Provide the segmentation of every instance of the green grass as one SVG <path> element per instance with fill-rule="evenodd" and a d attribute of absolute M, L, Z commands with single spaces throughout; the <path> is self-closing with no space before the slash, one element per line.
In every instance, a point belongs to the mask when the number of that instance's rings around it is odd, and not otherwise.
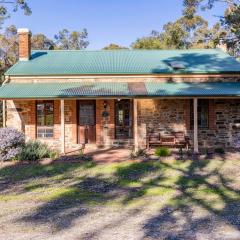
<path fill-rule="evenodd" d="M 180 161 L 166 164 L 158 161 L 142 162 L 134 162 L 127 161 L 123 163 L 96 164 L 92 162 L 82 163 L 62 163 L 47 165 L 32 164 L 30 165 L 19 165 L 11 166 L 0 169 L 0 181 L 6 182 L 5 187 L 0 193 L 0 201 L 21 203 L 22 202 L 33 201 L 45 203 L 52 203 L 56 202 L 71 205 L 77 204 L 94 205 L 115 205 L 119 207 L 135 207 L 140 206 L 149 207 L 153 207 L 157 205 L 166 206 L 179 206 L 191 204 L 195 205 L 198 204 L 214 211 L 218 211 L 223 208 L 229 202 L 240 201 L 239 192 L 235 189 L 229 186 L 229 184 L 239 184 L 236 177 L 220 172 L 224 165 L 229 169 L 236 167 L 228 160 L 223 164 L 221 161 L 210 162 L 206 161 L 198 162 L 188 161 L 182 162 Z"/>

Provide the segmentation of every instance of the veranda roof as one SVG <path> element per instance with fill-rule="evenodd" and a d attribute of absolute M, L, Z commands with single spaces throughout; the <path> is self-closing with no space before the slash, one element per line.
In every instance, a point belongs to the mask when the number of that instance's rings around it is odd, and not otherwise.
<path fill-rule="evenodd" d="M 142 83 L 61 83 L 57 82 L 55 83 L 11 83 L 0 87 L 0 99 L 40 99 L 73 98 L 102 98 L 100 97 L 109 98 L 107 97 L 116 98 L 132 98 L 137 97 L 141 98 L 170 97 L 233 97 L 240 96 L 240 83 L 226 83 L 222 82 L 212 83 L 158 83 L 154 82 Z"/>

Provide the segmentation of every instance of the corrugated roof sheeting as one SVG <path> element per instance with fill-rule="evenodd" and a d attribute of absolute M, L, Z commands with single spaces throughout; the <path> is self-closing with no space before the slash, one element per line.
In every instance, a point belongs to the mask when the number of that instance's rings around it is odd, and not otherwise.
<path fill-rule="evenodd" d="M 6 72 L 6 75 L 21 76 L 62 75 L 88 75 L 135 74 L 181 74 L 228 73 L 240 73 L 240 63 L 233 57 L 219 49 L 190 49 L 188 50 L 135 50 L 101 51 L 74 51 L 65 50 L 33 51 L 29 61 L 20 61 L 17 63 Z M 176 62 L 184 63 L 185 69 L 175 69 L 171 67 L 171 63 Z"/>
<path fill-rule="evenodd" d="M 0 89 L 0 99 L 16 99 L 61 98 L 84 98 L 107 97 L 124 97 L 128 98 L 141 97 L 192 97 L 196 96 L 200 97 L 213 96 L 223 96 L 227 97 L 236 96 L 240 96 L 240 83 L 226 83 L 222 82 L 214 83 L 156 83 L 152 82 L 144 83 L 138 83 L 140 87 L 134 87 L 134 84 L 130 83 L 57 83 L 24 83 L 20 84 L 12 83 L 4 85 Z"/>

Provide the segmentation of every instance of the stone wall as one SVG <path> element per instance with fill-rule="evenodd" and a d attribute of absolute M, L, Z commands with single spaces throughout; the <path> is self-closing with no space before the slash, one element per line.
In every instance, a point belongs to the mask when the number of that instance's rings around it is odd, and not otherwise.
<path fill-rule="evenodd" d="M 138 127 L 139 143 L 140 147 L 145 148 L 146 144 L 146 137 L 149 132 L 159 132 L 162 134 L 166 134 L 172 131 L 184 131 L 191 139 L 191 143 L 193 146 L 193 132 L 190 128 L 190 100 L 181 100 L 177 99 L 175 100 L 138 100 Z M 209 129 L 198 129 L 199 147 L 201 150 L 209 148 L 240 148 L 240 100 L 234 99 L 218 99 L 213 100 L 209 100 Z"/>
<path fill-rule="evenodd" d="M 146 147 L 146 137 L 149 132 L 159 132 L 166 135 L 172 131 L 183 131 L 190 136 L 192 143 L 193 137 L 193 132 L 190 128 L 190 100 L 178 99 L 158 100 L 145 99 L 143 100 L 138 100 L 138 135 L 139 145 L 142 149 Z M 240 99 L 217 99 L 213 100 L 209 100 L 209 129 L 199 129 L 199 146 L 201 149 L 212 148 L 240 148 L 240 121 Z M 36 139 L 36 102 L 31 100 L 27 101 L 13 101 L 7 100 L 7 126 L 16 128 L 20 131 L 24 132 L 27 140 L 32 139 Z M 104 100 L 96 100 L 96 142 L 98 146 L 110 146 L 114 144 L 115 138 L 115 121 L 114 110 L 115 104 L 113 99 Z M 65 139 L 67 151 L 73 150 L 79 147 L 77 140 L 77 100 L 65 100 Z M 48 139 L 38 139 L 46 143 L 51 147 L 61 149 L 61 129 L 60 106 L 60 100 L 54 100 L 54 138 Z M 104 111 L 108 112 L 108 116 L 103 116 Z M 104 109 L 104 101 L 107 103 Z"/>
<path fill-rule="evenodd" d="M 114 114 L 115 110 L 115 101 L 112 99 L 108 99 L 110 100 L 96 100 L 96 142 L 99 147 L 108 146 L 114 145 L 113 144 L 115 137 L 115 118 Z M 108 116 L 103 116 L 104 111 L 108 113 Z M 105 105 L 106 107 L 104 109 L 104 101 L 105 101 Z"/>
<path fill-rule="evenodd" d="M 172 100 L 155 100 L 145 99 L 143 100 L 138 100 L 138 124 L 139 132 L 138 130 L 139 138 L 139 146 L 143 148 L 146 147 L 146 135 L 151 132 L 159 132 L 162 134 L 167 134 L 172 132 L 170 131 L 182 131 L 187 132 L 186 123 L 185 110 L 186 104 L 186 100 L 178 100 L 180 99 Z"/>

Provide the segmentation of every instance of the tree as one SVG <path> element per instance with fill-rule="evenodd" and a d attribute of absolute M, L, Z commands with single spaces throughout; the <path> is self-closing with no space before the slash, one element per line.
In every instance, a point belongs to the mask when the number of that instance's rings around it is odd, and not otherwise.
<path fill-rule="evenodd" d="M 0 86 L 2 82 L 2 75 L 5 71 L 8 68 L 13 65 L 16 61 L 18 57 L 18 46 L 17 35 L 17 31 L 16 27 L 12 25 L 5 30 L 4 34 L 0 34 Z M 2 125 L 2 101 L 0 101 L 0 128 Z"/>
<path fill-rule="evenodd" d="M 145 37 L 139 38 L 133 43 L 132 43 L 131 47 L 134 49 L 162 49 L 164 48 L 163 43 L 162 43 L 158 32 L 154 31 L 150 34 L 150 35 Z"/>
<path fill-rule="evenodd" d="M 198 48 L 214 48 L 218 43 L 220 37 L 225 36 L 226 32 L 219 24 L 214 25 L 212 29 L 208 27 L 208 22 L 200 16 L 196 15 L 191 19 L 186 18 L 184 16 L 174 22 L 170 22 L 164 25 L 163 32 L 152 31 L 151 35 L 149 36 L 138 39 L 132 45 L 133 48 L 138 49 L 175 49 Z"/>
<path fill-rule="evenodd" d="M 112 44 L 110 44 L 103 48 L 103 50 L 115 50 L 128 49 L 127 47 L 119 46 L 121 45 L 110 43 Z"/>
<path fill-rule="evenodd" d="M 185 0 L 183 1 L 184 9 L 184 14 L 187 19 L 192 19 L 196 13 L 199 9 L 204 10 L 213 8 L 214 4 L 218 2 L 224 2 L 227 6 L 227 8 L 223 16 L 220 16 L 220 21 L 222 26 L 224 27 L 225 33 L 221 35 L 221 39 L 219 40 L 223 41 L 227 44 L 229 52 L 239 57 L 240 53 L 240 1 L 238 0 Z"/>
<path fill-rule="evenodd" d="M 88 33 L 86 29 L 84 29 L 81 31 L 76 31 L 70 32 L 69 30 L 65 29 L 61 30 L 63 31 L 59 31 L 59 33 L 55 35 L 55 39 L 57 44 L 57 47 L 60 49 L 68 50 L 73 49 L 79 50 L 81 49 L 85 49 L 89 44 L 88 40 L 87 42 L 88 34 Z"/>
<path fill-rule="evenodd" d="M 18 47 L 17 30 L 15 26 L 14 25 L 10 25 L 12 26 L 7 27 L 4 33 L 5 34 L 0 34 L 0 72 L 4 72 L 5 70 L 11 66 L 17 61 L 18 55 Z"/>
<path fill-rule="evenodd" d="M 220 23 L 216 23 L 212 28 L 204 27 L 197 29 L 194 33 L 194 35 L 193 40 L 191 44 L 191 48 L 216 48 L 217 46 L 221 41 L 221 39 L 226 38 L 224 37 L 228 34 L 226 30 L 222 28 Z"/>
<path fill-rule="evenodd" d="M 13 7 L 13 11 L 16 12 L 19 8 L 23 10 L 25 15 L 30 15 L 32 13 L 30 8 L 27 2 L 23 0 L 10 0 L 12 1 L 4 0 L 0 0 L 0 28 L 3 23 L 5 19 L 9 18 L 9 8 L 10 6 Z"/>
<path fill-rule="evenodd" d="M 43 34 L 37 34 L 32 36 L 31 41 L 32 49 L 35 49 L 40 50 L 38 49 L 45 50 L 54 49 L 55 45 L 54 41 L 48 38 Z"/>
<path fill-rule="evenodd" d="M 178 21 L 174 22 L 170 22 L 164 25 L 163 29 L 164 31 L 163 32 L 153 31 L 151 32 L 150 36 L 145 37 L 138 39 L 132 44 L 132 48 L 137 49 L 180 49 L 185 47 L 185 43 L 188 36 L 188 35 L 187 31 L 183 28 L 181 23 Z"/>

